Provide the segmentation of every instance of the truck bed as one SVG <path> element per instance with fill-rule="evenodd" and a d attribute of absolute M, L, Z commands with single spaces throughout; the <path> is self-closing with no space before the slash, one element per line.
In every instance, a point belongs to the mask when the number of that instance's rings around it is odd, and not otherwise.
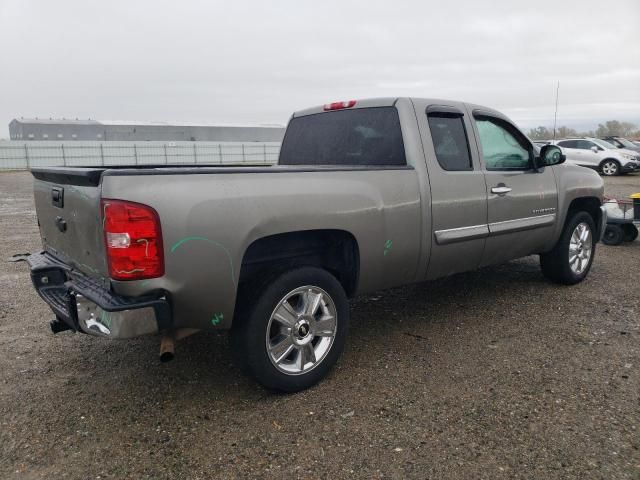
<path fill-rule="evenodd" d="M 213 326 L 224 328 L 230 326 L 234 311 L 237 288 L 241 278 L 245 253 L 256 240 L 294 231 L 334 231 L 351 232 L 358 244 L 362 270 L 357 290 L 368 291 L 413 281 L 422 265 L 418 263 L 423 228 L 429 228 L 421 218 L 420 196 L 417 176 L 412 166 L 251 166 L 164 165 L 139 167 L 38 168 L 33 170 L 36 205 L 45 250 L 84 274 L 100 281 L 118 295 L 137 297 L 155 290 L 171 292 L 175 325 L 210 329 L 213 316 L 222 319 Z M 161 277 L 146 280 L 116 281 L 109 278 L 100 207 L 101 199 L 119 199 L 148 205 L 156 210 L 161 221 L 166 274 Z M 64 188 L 64 205 L 61 209 L 52 204 L 52 188 Z M 60 232 L 54 221 L 61 216 L 67 223 L 66 231 Z M 393 244 L 393 255 L 385 254 L 385 244 Z"/>

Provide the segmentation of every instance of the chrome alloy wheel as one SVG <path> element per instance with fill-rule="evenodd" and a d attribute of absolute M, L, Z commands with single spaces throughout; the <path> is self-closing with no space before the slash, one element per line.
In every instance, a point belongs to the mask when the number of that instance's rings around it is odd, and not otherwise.
<path fill-rule="evenodd" d="M 618 170 L 618 166 L 615 162 L 611 161 L 606 161 L 602 166 L 602 170 L 605 175 L 610 176 L 617 174 Z"/>
<path fill-rule="evenodd" d="M 583 273 L 589 264 L 592 255 L 593 245 L 591 229 L 587 223 L 583 222 L 577 225 L 572 234 L 569 245 L 569 265 L 571 269 L 575 274 L 579 275 Z"/>
<path fill-rule="evenodd" d="M 269 358 L 273 365 L 280 371 L 289 375 L 294 375 L 306 373 L 322 362 L 332 346 L 335 338 L 337 327 L 337 313 L 335 305 L 328 293 L 316 286 L 302 286 L 288 293 L 278 304 L 271 315 L 266 332 L 266 345 Z"/>

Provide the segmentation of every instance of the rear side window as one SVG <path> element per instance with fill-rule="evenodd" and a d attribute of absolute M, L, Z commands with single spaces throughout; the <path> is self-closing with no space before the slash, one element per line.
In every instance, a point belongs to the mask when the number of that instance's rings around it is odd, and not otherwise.
<path fill-rule="evenodd" d="M 281 149 L 279 165 L 377 165 L 392 166 L 407 165 L 397 109 L 393 107 L 378 107 L 349 110 L 341 110 L 294 118 L 289 123 Z"/>
<path fill-rule="evenodd" d="M 577 142 L 574 140 L 569 140 L 565 141 L 561 141 L 556 144 L 559 146 L 565 148 L 577 148 Z"/>
<path fill-rule="evenodd" d="M 449 171 L 457 171 L 472 170 L 472 165 L 468 142 L 462 116 L 442 113 L 428 113 L 428 121 L 435 151 L 438 162 L 443 169 Z"/>

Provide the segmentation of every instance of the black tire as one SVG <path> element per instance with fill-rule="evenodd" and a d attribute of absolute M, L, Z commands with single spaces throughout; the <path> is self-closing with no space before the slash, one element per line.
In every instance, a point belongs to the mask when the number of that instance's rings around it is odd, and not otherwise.
<path fill-rule="evenodd" d="M 612 224 L 608 224 L 604 232 L 602 240 L 604 244 L 611 246 L 615 246 L 619 245 L 623 242 L 625 235 L 623 230 L 620 225 Z"/>
<path fill-rule="evenodd" d="M 343 351 L 348 329 L 349 317 L 349 302 L 343 287 L 333 275 L 322 269 L 314 267 L 302 267 L 279 274 L 269 280 L 254 284 L 240 293 L 238 304 L 238 315 L 234 321 L 231 333 L 232 346 L 236 360 L 243 370 L 264 386 L 272 390 L 283 392 L 296 392 L 310 387 L 324 378 L 337 361 Z M 273 313 L 282 300 L 298 288 L 311 286 L 320 290 L 329 297 L 336 312 L 335 336 L 321 359 L 306 371 L 295 373 L 285 373 L 272 362 L 267 347 L 268 336 L 267 328 L 271 333 L 270 321 Z M 311 331 L 311 345 L 322 340 L 318 335 L 317 339 Z M 292 351 L 291 355 L 301 355 L 301 351 Z M 309 324 L 305 330 L 309 332 Z M 290 332 L 297 331 L 294 327 Z"/>
<path fill-rule="evenodd" d="M 633 224 L 625 224 L 621 226 L 624 234 L 624 236 L 623 240 L 626 242 L 631 242 L 635 241 L 638 237 L 639 231 L 638 233 L 638 228 Z"/>
<path fill-rule="evenodd" d="M 594 240 L 596 230 L 594 221 L 590 214 L 581 210 L 576 212 L 570 212 L 561 235 L 558 241 L 552 250 L 540 255 L 541 268 L 544 276 L 553 282 L 568 285 L 578 284 L 588 275 L 595 256 L 596 244 Z M 591 254 L 587 264 L 583 271 L 577 273 L 571 268 L 569 260 L 569 247 L 571 239 L 575 229 L 580 223 L 584 223 L 589 227 L 591 234 Z"/>
<path fill-rule="evenodd" d="M 621 174 L 621 167 L 620 163 L 616 160 L 612 159 L 606 159 L 601 162 L 600 167 L 602 174 L 606 176 L 615 176 Z"/>

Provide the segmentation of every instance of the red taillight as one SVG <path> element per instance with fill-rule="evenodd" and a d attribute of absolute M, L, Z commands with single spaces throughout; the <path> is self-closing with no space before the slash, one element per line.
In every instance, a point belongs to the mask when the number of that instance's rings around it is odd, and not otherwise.
<path fill-rule="evenodd" d="M 350 108 L 356 105 L 356 101 L 354 100 L 349 100 L 351 101 L 338 102 L 334 102 L 329 104 L 325 104 L 324 107 L 324 111 L 338 110 L 341 109 Z"/>
<path fill-rule="evenodd" d="M 102 205 L 104 234 L 110 277 L 115 280 L 135 280 L 159 277 L 164 274 L 164 258 L 160 222 L 156 211 L 151 207 L 136 203 L 118 200 L 102 199 Z"/>

